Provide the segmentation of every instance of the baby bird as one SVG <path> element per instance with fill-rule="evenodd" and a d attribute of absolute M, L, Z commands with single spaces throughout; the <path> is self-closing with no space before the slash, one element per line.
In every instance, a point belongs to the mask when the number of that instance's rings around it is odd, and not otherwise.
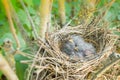
<path fill-rule="evenodd" d="M 63 44 L 61 48 L 61 51 L 65 52 L 65 53 L 71 57 L 77 57 L 81 59 L 82 60 L 90 57 L 94 55 L 95 55 L 96 51 L 92 44 L 89 43 L 84 41 L 84 40 L 81 36 L 77 35 L 72 35 L 70 40 L 69 40 L 64 43 Z"/>

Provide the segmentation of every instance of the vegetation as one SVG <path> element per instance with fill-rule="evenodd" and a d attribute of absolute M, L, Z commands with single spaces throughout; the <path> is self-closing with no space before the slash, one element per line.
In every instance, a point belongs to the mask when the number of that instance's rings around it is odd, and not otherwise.
<path fill-rule="evenodd" d="M 63 53 L 58 50 L 58 49 L 57 45 L 53 45 L 54 40 L 59 40 L 61 39 L 55 36 L 63 35 L 60 37 L 64 39 L 66 36 L 64 35 L 69 35 L 77 32 L 82 35 L 85 39 L 89 41 L 87 38 L 91 39 L 95 34 L 98 36 L 102 34 L 112 33 L 114 36 L 110 37 L 106 36 L 107 37 L 106 39 L 102 38 L 100 38 L 106 40 L 104 41 L 110 40 L 107 42 L 111 43 L 107 47 L 111 46 L 115 49 L 110 52 L 111 54 L 112 52 L 120 54 L 120 44 L 119 40 L 120 32 L 120 0 L 0 0 L 0 6 L 1 4 L 0 11 L 0 65 L 0 80 L 30 80 L 34 79 L 38 80 L 43 78 L 39 75 L 41 74 L 44 76 L 48 74 L 44 74 L 44 69 L 47 68 L 48 73 L 49 75 L 49 69 L 54 72 L 54 69 L 56 69 L 56 64 L 61 64 L 61 63 L 58 58 L 65 60 L 66 62 L 62 65 L 66 65 L 67 61 L 69 59 L 65 56 L 56 53 Z M 105 68 L 102 68 L 94 61 L 90 64 L 95 63 L 97 64 L 93 66 L 98 66 L 100 70 L 95 74 L 98 76 L 94 76 L 92 73 L 88 72 L 88 76 L 84 76 L 85 78 L 94 79 L 100 76 L 99 80 L 107 78 L 116 79 L 120 80 L 118 79 L 120 78 L 119 71 L 119 58 L 115 58 L 115 60 L 109 64 L 105 65 Z M 103 62 L 108 59 L 104 56 L 101 57 L 103 58 L 97 59 L 102 62 Z M 54 63 L 51 65 L 55 67 L 51 69 L 51 67 L 46 67 L 46 65 L 51 63 L 48 62 L 50 61 Z M 91 67 L 85 69 L 83 69 L 85 66 L 81 66 L 83 67 L 79 68 L 84 70 L 82 71 L 90 71 Z M 66 66 L 59 66 L 58 70 L 59 69 L 67 70 Z M 43 60 L 42 62 L 44 53 L 46 53 L 47 59 L 45 59 L 45 63 Z M 100 40 L 98 40 L 97 44 L 99 43 L 103 45 L 105 43 Z M 59 56 L 55 63 L 53 59 L 59 55 Z M 86 33 L 80 33 L 84 30 L 82 29 L 85 28 Z M 90 29 L 86 28 L 86 26 L 92 26 Z M 96 29 L 96 33 L 92 34 L 92 33 Z M 59 70 L 58 71 L 59 75 L 57 76 L 61 76 Z M 38 72 L 37 77 L 34 73 Z M 52 56 L 52 59 L 47 58 Z M 40 67 L 42 66 L 43 72 L 42 71 Z M 73 67 L 77 70 L 78 70 L 77 67 Z M 92 67 L 92 69 L 96 69 L 95 67 Z M 88 32 L 90 35 L 87 36 Z M 78 27 L 82 28 L 80 29 L 80 31 Z M 72 70 L 70 66 L 69 68 L 71 70 Z M 77 78 L 73 78 L 73 80 L 76 79 Z M 95 37 L 96 39 L 99 37 Z M 106 56 L 108 57 L 110 54 Z M 85 65 L 89 64 L 85 63 Z M 42 73 L 39 72 L 40 70 Z M 113 74 L 114 76 L 110 75 Z M 51 79 L 50 77 L 47 78 Z M 115 39 L 114 41 L 112 40 Z"/>

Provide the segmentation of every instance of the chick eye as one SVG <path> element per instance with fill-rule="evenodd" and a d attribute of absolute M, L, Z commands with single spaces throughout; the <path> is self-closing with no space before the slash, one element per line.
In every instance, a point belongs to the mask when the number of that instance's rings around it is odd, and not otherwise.
<path fill-rule="evenodd" d="M 75 44 L 75 47 L 77 47 L 77 44 Z"/>

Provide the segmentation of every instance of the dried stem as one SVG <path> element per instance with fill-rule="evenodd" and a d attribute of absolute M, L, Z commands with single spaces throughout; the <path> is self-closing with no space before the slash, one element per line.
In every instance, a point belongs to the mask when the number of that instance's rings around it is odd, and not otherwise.
<path fill-rule="evenodd" d="M 41 49 L 41 47 L 40 47 L 36 54 L 34 60 L 33 58 L 33 62 L 30 67 L 29 72 L 27 76 L 27 79 L 25 80 L 30 80 L 30 76 L 33 68 L 35 65 L 36 58 L 39 54 L 39 52 Z"/>
<path fill-rule="evenodd" d="M 23 25 L 20 21 L 15 10 L 12 5 L 10 1 L 9 0 L 11 11 L 12 15 L 13 13 L 12 17 L 18 28 L 19 29 L 22 36 L 26 43 L 29 45 L 29 40 L 30 42 L 29 36 L 27 34 L 26 30 L 25 30 Z"/>
<path fill-rule="evenodd" d="M 65 0 L 58 0 L 59 8 L 60 20 L 62 26 L 65 25 L 66 21 L 65 8 Z"/>
<path fill-rule="evenodd" d="M 18 80 L 18 78 L 14 72 L 11 68 L 8 63 L 4 58 L 0 52 L 0 69 L 5 76 L 6 76 L 8 80 Z"/>
<path fill-rule="evenodd" d="M 10 29 L 16 42 L 17 46 L 17 50 L 19 50 L 20 46 L 20 43 L 16 33 L 16 31 L 14 27 L 14 25 L 12 19 L 10 8 L 10 5 L 8 0 L 2 0 L 2 2 L 5 8 L 6 14 L 7 15 L 10 27 Z"/>
<path fill-rule="evenodd" d="M 53 0 L 41 0 L 40 9 L 40 36 L 44 39 L 45 38 L 45 34 L 49 28 L 50 26 L 51 12 L 51 11 Z"/>
<path fill-rule="evenodd" d="M 27 15 L 27 17 L 29 21 L 31 24 L 32 29 L 35 37 L 33 38 L 38 39 L 38 37 L 39 39 L 38 34 L 36 30 L 35 25 L 31 17 L 29 12 L 24 3 L 23 0 L 20 0 L 20 2 L 25 11 Z"/>
<path fill-rule="evenodd" d="M 115 64 L 119 62 L 120 60 L 120 55 L 119 57 L 115 59 L 106 65 L 101 69 L 93 76 L 92 80 L 96 80 L 97 78 L 101 76 L 108 70 Z M 117 54 L 117 53 L 116 52 L 116 54 Z"/>

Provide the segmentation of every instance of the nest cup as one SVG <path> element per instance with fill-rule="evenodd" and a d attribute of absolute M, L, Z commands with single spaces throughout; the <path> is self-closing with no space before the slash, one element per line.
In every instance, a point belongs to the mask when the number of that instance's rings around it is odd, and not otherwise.
<path fill-rule="evenodd" d="M 67 40 L 73 35 L 82 36 L 80 37 L 84 38 L 85 41 L 92 44 L 95 48 L 96 50 L 96 56 L 93 57 L 95 58 L 100 57 L 105 53 L 109 51 L 110 51 L 111 54 L 111 49 L 112 49 L 114 45 L 116 40 L 117 40 L 118 37 L 111 32 L 108 28 L 98 27 L 93 27 L 85 28 L 80 25 L 78 26 L 77 26 L 73 28 L 71 27 L 72 28 L 67 28 L 63 29 L 60 31 L 56 32 L 56 36 L 54 33 L 54 37 L 51 38 L 54 40 L 50 41 L 54 43 L 52 43 L 55 47 L 56 45 L 56 50 L 57 50 L 63 54 L 65 53 L 61 52 L 60 47 L 61 49 L 61 45 L 63 45 L 66 40 Z M 110 54 L 108 53 L 107 53 L 108 55 Z"/>
<path fill-rule="evenodd" d="M 86 79 L 86 76 L 93 70 L 94 70 L 97 65 L 99 65 L 100 62 L 107 57 L 112 53 L 111 51 L 117 38 L 117 36 L 113 34 L 112 33 L 108 28 L 103 27 L 87 26 L 87 27 L 79 25 L 80 26 L 70 27 L 66 27 L 51 34 L 47 34 L 46 37 L 46 42 L 39 41 L 40 47 L 34 61 L 34 65 L 31 78 L 33 80 L 82 80 Z M 79 35 L 87 42 L 92 43 L 96 50 L 96 56 L 93 58 L 89 60 L 87 60 L 83 62 L 73 59 L 76 61 L 72 62 L 70 57 L 60 50 L 60 44 L 63 44 L 63 41 L 70 37 L 69 36 L 73 35 L 74 34 Z"/>

